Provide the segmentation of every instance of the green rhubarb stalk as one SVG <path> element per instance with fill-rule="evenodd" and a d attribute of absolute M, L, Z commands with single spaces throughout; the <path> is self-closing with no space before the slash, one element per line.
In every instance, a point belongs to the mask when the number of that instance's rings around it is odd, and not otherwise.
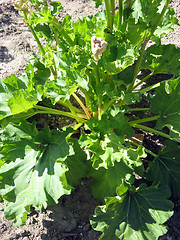
<path fill-rule="evenodd" d="M 100 78 L 99 67 L 97 63 L 96 66 L 94 68 L 94 73 L 96 81 L 96 89 L 97 89 L 100 82 Z M 98 95 L 97 93 L 98 103 L 99 109 L 101 107 L 102 103 L 102 98 L 99 93 Z"/>
<path fill-rule="evenodd" d="M 148 122 L 157 120 L 160 116 L 158 115 L 159 116 L 147 117 L 149 118 L 140 119 L 132 121 L 131 121 L 128 123 L 132 126 L 134 126 L 134 124 L 136 124 Z"/>
<path fill-rule="evenodd" d="M 83 93 L 85 98 L 86 106 L 89 106 L 90 104 L 90 97 L 87 91 L 83 88 L 79 86 L 78 87 L 82 93 Z"/>
<path fill-rule="evenodd" d="M 39 40 L 39 39 L 34 30 L 32 26 L 29 24 L 27 16 L 26 11 L 23 11 L 24 16 L 25 20 L 25 21 L 27 24 L 30 30 L 38 45 L 41 52 L 42 52 L 44 59 L 45 57 L 46 54 L 44 49 L 40 41 Z M 57 76 L 56 68 L 55 63 L 53 60 L 54 64 L 55 70 L 50 66 L 50 69 L 53 75 L 56 76 Z"/>
<path fill-rule="evenodd" d="M 80 113 L 81 113 L 81 110 L 75 107 L 71 104 L 70 100 L 67 100 L 64 102 L 60 100 L 59 99 L 58 103 L 67 108 L 71 111 L 71 113 L 75 114 Z"/>
<path fill-rule="evenodd" d="M 151 109 L 149 108 L 132 108 L 128 110 L 131 112 L 142 111 L 149 111 Z"/>
<path fill-rule="evenodd" d="M 74 93 L 72 93 L 73 96 L 82 108 L 84 111 L 88 119 L 92 118 L 91 117 L 91 116 L 88 109 L 86 108 L 78 96 Z"/>
<path fill-rule="evenodd" d="M 153 35 L 155 31 L 161 22 L 164 15 L 167 9 L 170 2 L 170 0 L 167 0 L 161 13 L 159 17 L 156 22 L 152 28 L 150 36 L 149 36 L 147 40 L 146 38 L 148 31 L 148 30 L 146 31 L 144 43 L 143 43 L 140 55 L 137 61 L 134 72 L 134 78 L 132 82 L 129 86 L 128 90 L 133 90 L 134 88 L 134 83 L 139 72 L 143 56 L 145 49 L 146 46 L 148 42 Z"/>
<path fill-rule="evenodd" d="M 149 74 L 138 83 L 134 86 L 132 90 L 136 89 L 136 88 L 144 82 L 148 80 L 154 73 L 152 72 Z"/>
<path fill-rule="evenodd" d="M 36 34 L 32 26 L 28 23 L 28 19 L 27 16 L 26 11 L 23 11 L 24 16 L 25 20 L 25 21 L 27 24 L 31 32 L 37 43 L 39 47 L 41 52 L 42 52 L 43 56 L 44 58 L 46 54 L 44 49 L 39 40 L 39 39 Z"/>
<path fill-rule="evenodd" d="M 37 105 L 33 108 L 39 109 L 37 110 L 42 110 L 41 113 L 45 113 L 50 114 L 60 115 L 72 118 L 76 120 L 80 123 L 85 123 L 86 121 L 82 118 L 76 115 L 71 113 L 71 112 L 60 111 L 60 110 L 48 108 L 43 106 Z"/>
<path fill-rule="evenodd" d="M 113 99 L 108 102 L 109 103 L 104 104 L 103 108 L 101 110 L 101 117 L 105 112 L 106 114 L 106 112 L 115 102 L 115 100 Z"/>
<path fill-rule="evenodd" d="M 144 39 L 145 39 L 142 45 L 142 46 L 139 58 L 138 58 L 135 66 L 134 75 L 133 81 L 131 83 L 128 88 L 128 90 L 132 91 L 134 88 L 134 84 L 138 74 L 139 73 L 141 64 L 143 57 L 146 45 L 147 45 L 148 41 L 146 38 L 147 36 L 148 31 L 147 29 L 145 35 Z"/>
<path fill-rule="evenodd" d="M 156 83 L 156 84 L 150 86 L 139 91 L 141 94 L 142 94 L 146 92 L 151 91 L 151 90 L 156 88 L 160 86 L 160 83 Z"/>
<path fill-rule="evenodd" d="M 75 44 L 73 40 L 72 40 L 68 34 L 61 25 L 55 17 L 54 16 L 52 23 L 53 25 L 58 31 L 61 35 L 62 36 L 63 36 L 65 40 L 70 46 L 74 46 Z"/>
<path fill-rule="evenodd" d="M 168 139 L 178 142 L 180 142 L 180 140 L 176 139 L 170 137 L 169 135 L 157 130 L 143 125 L 135 123 L 136 124 L 130 125 L 136 128 L 138 128 L 146 131 L 151 132 L 155 134 L 159 135 Z"/>

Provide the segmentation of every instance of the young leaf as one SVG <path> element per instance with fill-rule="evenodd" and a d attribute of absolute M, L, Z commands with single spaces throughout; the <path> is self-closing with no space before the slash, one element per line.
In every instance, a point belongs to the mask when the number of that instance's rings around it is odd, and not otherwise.
<path fill-rule="evenodd" d="M 166 0 L 149 0 L 148 2 L 143 0 L 139 1 L 140 0 L 135 0 L 132 6 L 133 10 L 132 15 L 134 18 L 136 23 L 141 23 L 143 26 L 145 22 L 146 23 L 146 27 L 143 28 L 149 30 L 149 34 L 156 29 L 153 29 L 156 27 L 158 20 L 159 22 L 160 15 L 163 9 L 166 2 Z M 165 31 L 164 27 L 166 27 L 166 29 L 167 33 L 171 31 L 172 29 L 172 24 L 173 24 L 177 23 L 174 17 L 173 18 L 174 12 L 173 14 L 169 7 L 163 17 L 161 22 L 157 25 L 158 29 L 156 33 L 153 34 L 159 35 L 164 33 Z"/>
<path fill-rule="evenodd" d="M 168 218 L 172 216 L 173 212 L 172 213 L 173 205 L 171 201 L 167 200 L 170 196 L 170 190 L 166 187 L 149 187 L 139 186 L 141 187 L 134 192 L 133 190 L 125 192 L 119 190 L 119 196 L 107 199 L 106 205 L 102 206 L 98 206 L 95 211 L 95 215 L 91 219 L 91 224 L 95 230 L 103 232 L 100 239 L 105 240 L 113 239 L 114 240 L 132 239 L 145 240 L 153 240 L 158 239 L 158 237 L 166 233 L 167 230 L 163 223 L 167 221 Z"/>
<path fill-rule="evenodd" d="M 46 129 L 36 134 L 36 136 L 28 135 L 29 130 L 28 131 L 24 129 L 24 134 L 21 127 L 21 132 L 18 126 L 17 129 L 14 129 L 13 140 L 5 141 L 0 153 L 3 160 L 8 161 L 0 169 L 0 174 L 1 178 L 0 182 L 1 194 L 4 198 L 6 203 L 5 215 L 7 219 L 16 218 L 15 225 L 21 225 L 25 223 L 27 213 L 30 213 L 30 206 L 32 205 L 39 211 L 42 207 L 46 208 L 48 204 L 57 203 L 59 198 L 64 194 L 70 194 L 72 187 L 68 185 L 65 173 L 68 169 L 64 162 L 69 154 L 69 147 L 65 138 L 69 134 L 70 130 L 63 132 L 58 131 L 58 130 L 48 133 Z M 45 142 L 45 135 L 48 136 Z M 32 124 L 32 133 L 34 127 Z M 11 129 L 6 129 L 6 131 L 11 130 Z M 31 127 L 27 125 L 28 129 Z M 37 142 L 41 140 L 43 142 Z"/>
<path fill-rule="evenodd" d="M 124 179 L 129 179 L 136 167 L 142 166 L 142 162 L 140 158 L 145 157 L 144 151 L 139 148 L 135 150 L 131 148 L 127 149 L 117 142 L 113 141 L 115 139 L 109 138 L 111 139 L 106 139 L 107 145 L 103 154 L 97 148 L 96 153 L 91 159 L 93 162 L 92 166 L 97 170 L 92 169 L 92 170 L 89 174 L 94 180 L 92 186 L 92 190 L 94 197 L 102 201 L 103 202 L 105 197 L 115 196 L 116 188 L 119 185 L 121 185 Z M 105 146 L 105 143 L 102 144 Z M 117 137 L 116 140 L 117 141 Z"/>
<path fill-rule="evenodd" d="M 174 45 L 168 44 L 170 45 L 159 45 L 161 46 L 154 45 L 150 47 L 145 51 L 144 58 L 141 65 L 141 69 L 149 69 L 155 74 L 159 73 L 170 74 L 174 74 L 178 76 L 180 73 L 179 60 L 180 62 L 180 48 L 176 48 Z"/>
<path fill-rule="evenodd" d="M 122 71 L 133 64 L 136 56 L 134 48 L 132 46 L 125 43 L 121 44 L 119 44 L 115 46 L 110 47 L 110 53 L 106 58 L 106 56 L 99 60 L 101 66 L 103 66 L 105 70 L 109 74 L 111 75 L 120 73 Z"/>

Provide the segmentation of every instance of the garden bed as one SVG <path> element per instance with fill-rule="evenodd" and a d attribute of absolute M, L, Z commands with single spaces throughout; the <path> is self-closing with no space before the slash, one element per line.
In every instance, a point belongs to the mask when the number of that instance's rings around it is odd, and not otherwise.
<path fill-rule="evenodd" d="M 12 228 L 12 221 L 7 221 L 4 217 L 3 209 L 4 207 L 3 201 L 1 204 L 0 217 L 0 234 L 2 240 L 6 240 L 21 239 L 25 240 L 29 239 L 62 240 L 95 240 L 99 238 L 100 233 L 93 230 L 89 222 L 89 216 L 93 213 L 96 206 L 100 204 L 100 202 L 92 197 L 90 187 L 93 179 L 83 179 L 81 184 L 73 191 L 71 195 L 61 197 L 58 205 L 48 207 L 48 209 L 41 213 L 33 212 L 28 217 L 26 226 Z M 37 46 L 28 29 L 23 23 L 22 19 L 12 5 L 11 1 L 5 0 L 0 0 L 0 17 L 1 21 L 0 42 L 0 63 L 1 77 L 4 79 L 11 74 L 18 74 L 24 70 L 26 65 L 26 61 L 30 54 L 37 51 Z M 63 0 L 64 9 L 62 13 L 62 18 L 66 13 L 71 14 L 75 22 L 78 15 L 85 16 L 90 13 L 94 14 L 98 10 L 93 7 L 93 2 L 90 0 L 79 1 L 81 0 Z M 178 240 L 180 235 L 180 199 L 173 199 L 175 213 L 167 223 L 169 230 L 165 236 L 160 237 L 160 240 Z M 66 118 L 62 118 L 58 116 L 53 116 L 46 114 L 42 118 L 36 117 L 32 119 L 37 121 L 39 129 L 47 125 L 52 129 L 60 128 L 64 125 L 70 124 Z M 157 148 L 163 144 L 163 139 L 158 140 L 154 134 L 152 135 L 142 132 L 143 138 L 143 145 L 156 152 L 155 148 Z M 179 26 L 175 26 L 175 31 L 163 39 L 163 44 L 173 43 L 180 47 L 179 41 L 180 37 Z M 180 15 L 180 4 L 176 1 L 172 1 L 171 4 L 174 8 L 178 18 Z M 148 103 L 141 101 L 141 107 L 144 107 Z M 151 161 L 150 155 L 143 162 Z M 159 79 L 164 78 L 163 74 Z"/>

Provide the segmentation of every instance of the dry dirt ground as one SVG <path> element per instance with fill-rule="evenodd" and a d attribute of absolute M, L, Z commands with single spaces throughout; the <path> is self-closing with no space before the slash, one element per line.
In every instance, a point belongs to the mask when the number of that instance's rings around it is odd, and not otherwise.
<path fill-rule="evenodd" d="M 16 239 L 25 240 L 36 240 L 40 239 L 49 240 L 97 240 L 100 234 L 92 229 L 89 223 L 89 216 L 93 213 L 95 206 L 100 203 L 92 197 L 90 190 L 91 180 L 89 179 L 84 179 L 81 185 L 77 187 L 75 191 L 69 196 L 65 196 L 61 198 L 58 205 L 50 207 L 45 211 L 41 213 L 33 212 L 28 218 L 26 226 L 12 228 L 12 221 L 7 221 L 4 217 L 3 209 L 4 207 L 3 201 L 0 205 L 0 236 L 1 240 L 12 240 Z M 4 79 L 11 74 L 15 74 L 17 75 L 25 69 L 27 59 L 29 58 L 30 54 L 37 51 L 37 46 L 29 30 L 23 23 L 23 19 L 14 8 L 10 0 L 0 0 L 0 77 Z M 75 22 L 79 16 L 84 16 L 88 14 L 94 14 L 95 12 L 94 4 L 92 0 L 60 0 L 64 7 L 62 14 L 62 18 L 67 13 L 71 15 Z M 166 235 L 160 238 L 160 240 L 180 240 L 180 200 L 174 200 L 175 206 L 175 215 L 168 221 L 169 231 Z M 174 32 L 163 38 L 163 44 L 173 43 L 180 48 L 180 26 L 174 26 Z M 180 0 L 171 1 L 171 6 L 176 10 L 176 15 L 180 20 Z"/>

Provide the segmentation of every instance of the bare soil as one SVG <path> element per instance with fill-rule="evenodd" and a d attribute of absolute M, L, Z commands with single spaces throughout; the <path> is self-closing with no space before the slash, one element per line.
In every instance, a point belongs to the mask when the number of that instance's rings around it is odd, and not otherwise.
<path fill-rule="evenodd" d="M 33 211 L 28 217 L 26 226 L 12 228 L 12 222 L 5 219 L 3 210 L 4 208 L 4 203 L 0 202 L 0 238 L 3 240 L 12 240 L 16 239 L 23 240 L 37 240 L 41 239 L 48 240 L 95 240 L 99 239 L 100 233 L 93 230 L 90 225 L 89 220 L 89 216 L 94 213 L 94 208 L 101 203 L 92 197 L 90 188 L 92 180 L 90 179 L 83 179 L 81 185 L 74 190 L 71 195 L 61 197 L 58 205 L 52 206 L 40 213 Z M 37 52 L 37 45 L 32 36 L 28 28 L 23 24 L 23 18 L 19 15 L 17 11 L 13 6 L 11 0 L 0 0 L 0 77 L 4 79 L 12 74 L 18 75 L 20 73 L 24 70 L 30 54 Z M 85 16 L 89 14 L 93 14 L 103 8 L 97 9 L 94 8 L 94 2 L 91 0 L 60 0 L 64 7 L 62 14 L 62 18 L 66 14 L 70 14 L 75 22 L 79 16 Z M 165 236 L 161 236 L 159 240 L 180 240 L 180 199 L 172 199 L 175 205 L 175 212 L 172 218 L 167 223 L 169 230 Z M 178 25 L 174 26 L 175 31 L 163 38 L 163 44 L 173 43 L 178 47 L 180 47 L 180 26 Z M 147 136 L 145 144 L 153 148 L 157 147 L 157 144 L 155 136 Z M 176 12 L 176 16 L 180 19 L 180 4 L 179 0 L 177 0 L 170 3 Z M 42 126 L 50 120 L 47 117 L 38 124 Z M 53 122 L 57 122 L 56 117 Z"/>

